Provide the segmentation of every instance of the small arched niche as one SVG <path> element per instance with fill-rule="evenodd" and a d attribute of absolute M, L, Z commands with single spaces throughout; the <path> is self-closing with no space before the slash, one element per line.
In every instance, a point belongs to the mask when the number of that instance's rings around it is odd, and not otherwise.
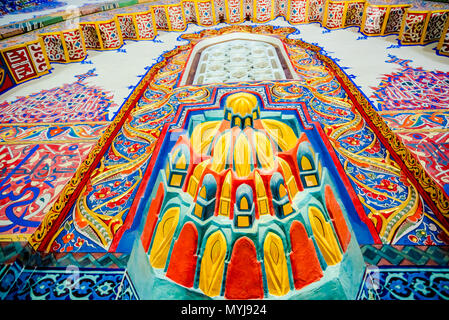
<path fill-rule="evenodd" d="M 218 83 L 225 83 L 269 80 L 273 81 L 291 79 L 297 78 L 293 68 L 284 50 L 283 44 L 279 39 L 269 36 L 246 33 L 232 33 L 212 38 L 206 39 L 198 43 L 193 50 L 180 83 L 180 85 L 200 85 Z"/>

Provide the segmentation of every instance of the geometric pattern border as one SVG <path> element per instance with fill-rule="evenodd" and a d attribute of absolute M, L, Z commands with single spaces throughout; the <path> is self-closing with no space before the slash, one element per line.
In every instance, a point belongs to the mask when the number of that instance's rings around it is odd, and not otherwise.
<path fill-rule="evenodd" d="M 364 259 L 367 264 L 379 266 L 386 265 L 390 265 L 403 266 L 407 265 L 426 266 L 433 266 L 437 265 L 441 266 L 445 266 L 449 265 L 449 246 L 418 246 L 384 245 L 360 245 Z"/>

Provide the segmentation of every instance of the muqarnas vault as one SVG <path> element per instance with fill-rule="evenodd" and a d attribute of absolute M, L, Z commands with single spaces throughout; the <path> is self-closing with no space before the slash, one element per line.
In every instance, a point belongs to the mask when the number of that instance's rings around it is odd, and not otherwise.
<path fill-rule="evenodd" d="M 141 288 L 139 295 L 145 299 L 280 299 L 354 299 L 365 268 L 358 244 L 346 217 L 353 202 L 340 200 L 348 197 L 328 153 L 314 127 L 304 128 L 305 119 L 298 106 L 292 112 L 280 111 L 271 105 L 270 90 L 265 84 L 243 87 L 217 87 L 210 108 L 204 105 L 190 110 L 183 129 L 169 130 L 164 140 L 168 153 L 160 152 L 161 169 L 154 167 L 156 178 L 144 209 L 150 213 L 141 239 L 147 246 L 136 245 L 133 252 L 134 258 L 146 265 L 145 272 L 140 271 L 136 286 Z"/>

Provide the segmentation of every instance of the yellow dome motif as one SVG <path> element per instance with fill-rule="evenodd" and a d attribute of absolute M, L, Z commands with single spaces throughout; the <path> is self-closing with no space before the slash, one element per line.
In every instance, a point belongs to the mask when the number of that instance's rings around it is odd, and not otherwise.
<path fill-rule="evenodd" d="M 276 150 L 280 149 L 284 151 L 293 149 L 296 145 L 298 138 L 293 129 L 287 124 L 274 119 L 263 119 L 259 118 L 259 101 L 256 95 L 248 92 L 238 92 L 230 94 L 226 99 L 224 116 L 222 121 L 207 121 L 196 125 L 190 136 L 191 144 L 194 151 L 210 158 L 210 164 L 204 166 L 203 170 L 207 166 L 209 170 L 219 174 L 230 168 L 239 178 L 247 178 L 256 167 L 265 172 L 276 170 L 277 159 Z M 196 178 L 197 169 L 191 177 L 187 191 L 194 197 L 199 187 L 196 181 L 200 181 L 201 174 Z M 288 186 L 293 195 L 297 193 L 297 187 L 292 185 L 290 179 Z M 223 125 L 224 121 L 233 121 L 237 128 L 231 124 L 231 130 L 228 125 Z M 261 119 L 260 123 L 256 129 L 252 125 L 255 119 Z M 251 121 L 251 125 L 240 127 L 241 121 Z"/>
<path fill-rule="evenodd" d="M 226 102 L 226 108 L 231 109 L 234 114 L 239 114 L 243 117 L 253 114 L 253 110 L 257 104 L 257 97 L 251 94 L 244 92 L 241 92 L 230 95 L 227 99 Z"/>
<path fill-rule="evenodd" d="M 228 154 L 231 147 L 231 142 L 232 136 L 230 130 L 222 135 L 220 137 L 217 142 L 214 146 L 213 151 L 212 161 L 210 169 L 218 173 L 224 170 L 229 162 L 228 161 Z"/>

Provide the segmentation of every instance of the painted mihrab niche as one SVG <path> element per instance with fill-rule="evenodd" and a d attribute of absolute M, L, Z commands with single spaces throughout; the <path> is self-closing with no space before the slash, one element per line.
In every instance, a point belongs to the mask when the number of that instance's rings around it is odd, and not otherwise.
<path fill-rule="evenodd" d="M 356 212 L 330 154 L 314 124 L 308 123 L 304 114 L 305 102 L 300 100 L 280 103 L 273 102 L 277 83 L 264 82 L 250 85 L 224 85 L 190 90 L 203 93 L 207 102 L 180 105 L 178 111 L 178 126 L 170 129 L 165 136 L 154 171 L 157 176 L 145 210 L 154 215 L 155 220 L 147 252 L 150 271 L 146 278 L 149 299 L 187 299 L 191 298 L 244 299 L 353 299 L 364 271 L 363 260 L 347 216 Z M 189 88 L 178 90 L 177 96 L 188 95 Z"/>

